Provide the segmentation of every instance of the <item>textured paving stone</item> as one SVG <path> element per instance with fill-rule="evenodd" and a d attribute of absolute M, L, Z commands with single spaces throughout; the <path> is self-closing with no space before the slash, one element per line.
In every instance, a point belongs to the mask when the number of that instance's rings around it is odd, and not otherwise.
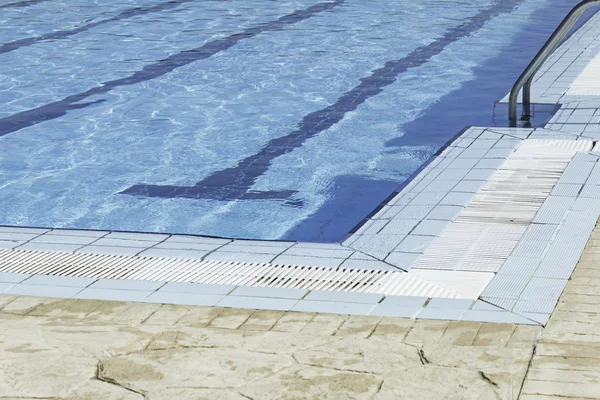
<path fill-rule="evenodd" d="M 412 327 L 412 328 L 405 338 L 405 342 L 420 347 L 426 345 L 431 345 L 435 344 L 440 340 L 450 323 L 449 321 L 421 320 L 417 320 Z"/>
<path fill-rule="evenodd" d="M 438 343 L 439 345 L 460 346 L 471 346 L 480 329 L 481 323 L 475 322 L 452 321 L 448 325 Z"/>
<path fill-rule="evenodd" d="M 480 372 L 457 369 L 437 367 L 423 367 L 399 370 L 386 374 L 381 390 L 373 399 L 377 400 L 398 399 L 480 399 L 511 398 L 506 396 L 508 389 L 504 389 L 505 393 L 501 394 L 502 390 L 490 384 L 482 378 Z M 407 378 L 410 373 L 412 379 Z"/>
<path fill-rule="evenodd" d="M 144 323 L 148 325 L 152 325 L 171 326 L 175 324 L 180 320 L 188 313 L 189 307 L 177 305 L 163 305 L 146 319 Z"/>
<path fill-rule="evenodd" d="M 95 308 L 84 316 L 87 321 L 111 321 L 117 316 L 124 311 L 129 308 L 129 304 L 127 303 L 112 301 L 100 301 L 100 304 Z M 72 304 L 76 304 L 78 302 L 94 302 L 97 300 L 77 300 Z"/>
<path fill-rule="evenodd" d="M 30 296 L 22 296 L 15 299 L 3 307 L 2 312 L 11 314 L 24 315 L 28 313 L 38 306 L 41 305 L 50 305 L 55 303 L 64 304 L 64 299 L 46 298 Z"/>
<path fill-rule="evenodd" d="M 141 323 L 145 321 L 154 313 L 159 309 L 160 309 L 161 305 L 159 304 L 135 303 L 131 303 L 123 310 L 119 313 L 115 315 L 112 321 L 117 322 L 130 324 L 134 324 Z"/>
<path fill-rule="evenodd" d="M 1 296 L 2 301 L 15 305 L 7 312 L 0 310 L 0 337 L 11 339 L 0 343 L 0 389 L 4 397 L 77 399 L 126 398 L 132 393 L 141 398 L 140 392 L 149 398 L 272 399 L 346 399 L 431 398 L 427 393 L 444 398 L 504 398 L 522 383 L 534 344 L 532 335 L 521 335 L 520 348 L 469 345 L 486 324 L 466 322 L 418 321 L 407 319 L 269 311 L 262 311 L 85 300 L 64 300 Z M 407 397 L 399 396 L 397 385 L 386 385 L 387 381 L 402 383 Z M 31 315 L 33 310 L 43 310 L 38 316 Z"/>
<path fill-rule="evenodd" d="M 403 341 L 412 328 L 416 320 L 409 319 L 393 318 L 383 318 L 378 325 L 372 335 L 372 336 L 384 338 L 388 340 Z"/>
<path fill-rule="evenodd" d="M 377 338 L 367 340 L 354 341 L 340 340 L 333 341 L 295 352 L 295 359 L 301 364 L 329 369 L 351 371 L 361 371 L 378 374 L 393 370 L 394 366 L 401 365 L 406 367 L 422 365 L 421 358 L 413 346 L 399 344 Z M 349 348 L 348 343 L 355 343 Z M 377 347 L 377 352 L 371 350 Z"/>
<path fill-rule="evenodd" d="M 554 312 L 541 336 L 522 391 L 522 399 L 549 398 L 577 398 L 600 399 L 600 296 L 596 296 L 597 280 L 600 275 L 600 263 L 591 262 L 600 247 L 600 228 L 596 226 L 581 259 L 564 291 Z"/>
<path fill-rule="evenodd" d="M 4 308 L 5 306 L 15 300 L 18 296 L 14 295 L 0 295 L 0 309 Z"/>
<path fill-rule="evenodd" d="M 302 334 L 311 334 L 323 336 L 330 336 L 335 334 L 341 327 L 348 317 L 343 315 L 327 314 L 315 314 L 313 318 L 306 324 L 302 330 Z"/>
<path fill-rule="evenodd" d="M 210 326 L 215 328 L 234 329 L 238 328 L 248 320 L 254 311 L 255 310 L 239 309 L 223 309 L 215 319 L 211 322 Z"/>
<path fill-rule="evenodd" d="M 244 330 L 259 331 L 269 331 L 279 320 L 285 313 L 282 311 L 256 310 L 240 328 Z"/>
<path fill-rule="evenodd" d="M 479 329 L 478 333 L 473 342 L 473 345 L 478 346 L 493 346 L 504 347 L 510 340 L 516 328 L 514 325 L 506 324 L 495 324 L 491 323 L 489 324 L 485 324 Z"/>
<path fill-rule="evenodd" d="M 350 316 L 344 323 L 336 333 L 336 337 L 344 337 L 367 338 L 371 336 L 382 319 L 381 317 L 357 316 Z"/>
<path fill-rule="evenodd" d="M 513 333 L 506 346 L 509 347 L 528 347 L 530 343 L 535 342 L 539 339 L 542 331 L 542 327 L 538 326 L 518 325 L 515 329 Z"/>
<path fill-rule="evenodd" d="M 600 384 L 589 381 L 569 382 L 559 381 L 535 380 L 529 377 L 523 388 L 523 393 L 527 394 L 546 395 L 562 398 L 566 397 L 586 399 L 600 399 Z M 560 373 L 565 371 L 556 371 L 552 376 L 554 377 L 560 375 Z M 573 376 L 570 374 L 564 374 L 566 375 Z"/>
<path fill-rule="evenodd" d="M 86 317 L 89 314 L 102 305 L 103 301 L 93 300 L 74 300 L 58 314 L 62 318 L 78 318 L 78 319 Z"/>
<path fill-rule="evenodd" d="M 51 302 L 43 302 L 37 305 L 29 311 L 28 310 L 27 315 L 32 316 L 55 316 L 61 314 L 66 309 L 72 305 L 75 300 L 73 299 L 57 299 L 57 301 Z"/>
<path fill-rule="evenodd" d="M 200 307 L 196 306 L 190 308 L 186 314 L 176 324 L 197 328 L 204 327 L 210 324 L 224 309 L 217 307 Z"/>
<path fill-rule="evenodd" d="M 267 400 L 280 399 L 281 393 L 285 392 L 288 399 L 323 399 L 331 397 L 333 393 L 340 393 L 335 397 L 361 400 L 371 399 L 378 391 L 384 379 L 370 374 L 351 372 L 342 372 L 329 369 L 306 367 L 296 367 L 260 381 L 250 384 L 248 388 L 241 390 L 246 399 L 251 398 L 259 398 Z"/>
<path fill-rule="evenodd" d="M 276 323 L 271 330 L 276 331 L 294 333 L 300 332 L 316 315 L 312 313 L 286 312 Z"/>

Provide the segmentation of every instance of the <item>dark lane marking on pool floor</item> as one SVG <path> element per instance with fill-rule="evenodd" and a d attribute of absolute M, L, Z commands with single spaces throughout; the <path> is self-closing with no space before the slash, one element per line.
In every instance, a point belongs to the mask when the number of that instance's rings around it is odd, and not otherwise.
<path fill-rule="evenodd" d="M 52 103 L 5 117 L 0 119 L 0 137 L 40 123 L 54 119 L 64 115 L 71 110 L 80 109 L 96 103 L 104 102 L 103 99 L 84 103 L 78 103 L 92 96 L 108 93 L 116 87 L 131 85 L 157 78 L 178 68 L 200 60 L 208 58 L 233 46 L 242 40 L 251 38 L 263 32 L 281 30 L 287 26 L 309 18 L 316 14 L 332 9 L 344 3 L 345 0 L 337 0 L 330 2 L 319 3 L 305 9 L 295 11 L 290 14 L 285 15 L 273 21 L 264 23 L 229 36 L 209 42 L 200 47 L 179 52 L 153 64 L 146 65 L 142 70 L 138 71 L 127 77 L 103 83 L 99 86 L 78 94 L 74 94 Z"/>
<path fill-rule="evenodd" d="M 460 25 L 449 29 L 443 36 L 429 44 L 419 47 L 401 59 L 389 61 L 381 68 L 374 70 L 371 75 L 360 79 L 360 84 L 340 97 L 337 102 L 325 108 L 306 115 L 296 130 L 287 135 L 270 140 L 259 152 L 240 161 L 236 166 L 215 172 L 193 186 L 168 186 L 145 184 L 135 185 L 121 192 L 123 194 L 169 198 L 179 197 L 188 198 L 204 198 L 216 200 L 242 200 L 259 177 L 266 173 L 274 159 L 286 154 L 303 145 L 307 140 L 328 129 L 342 119 L 347 112 L 355 110 L 368 99 L 382 92 L 383 88 L 393 83 L 399 75 L 409 69 L 421 66 L 440 53 L 450 44 L 480 29 L 487 21 L 496 16 L 511 11 L 525 0 L 497 0 L 493 6 L 476 14 Z"/>
<path fill-rule="evenodd" d="M 149 7 L 139 7 L 125 10 L 113 17 L 107 19 L 81 26 L 75 29 L 59 31 L 54 32 L 40 36 L 21 39 L 5 43 L 0 46 L 0 54 L 7 53 L 18 49 L 24 47 L 30 46 L 43 41 L 64 39 L 71 36 L 87 31 L 101 25 L 126 19 L 141 15 L 173 9 L 185 3 L 190 2 L 194 0 L 172 0 L 164 3 Z"/>
<path fill-rule="evenodd" d="M 15 2 L 6 4 L 4 5 L 0 5 L 0 9 L 7 8 L 21 8 L 30 6 L 34 5 L 51 0 L 29 0 L 27 1 Z"/>

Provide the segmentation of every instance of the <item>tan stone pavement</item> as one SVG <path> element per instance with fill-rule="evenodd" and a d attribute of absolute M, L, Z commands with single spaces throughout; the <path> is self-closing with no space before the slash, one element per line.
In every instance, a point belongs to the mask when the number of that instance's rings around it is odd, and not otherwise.
<path fill-rule="evenodd" d="M 145 304 L 2 296 L 0 318 L 0 398 L 41 399 L 283 399 L 433 399 L 459 398 L 480 399 L 516 399 L 529 363 L 539 327 L 526 326 L 343 316 Z"/>
<path fill-rule="evenodd" d="M 518 399 L 540 399 L 600 399 L 600 230 L 598 226 L 545 331 L 535 326 L 346 316 L 304 313 L 263 311 L 82 300 L 66 300 L 30 297 L 0 296 L 0 399 L 267 399 Z"/>
<path fill-rule="evenodd" d="M 597 225 L 575 270 L 561 297 L 557 306 L 547 325 L 537 346 L 522 394 L 521 400 L 580 399 L 600 399 L 600 226 Z"/>

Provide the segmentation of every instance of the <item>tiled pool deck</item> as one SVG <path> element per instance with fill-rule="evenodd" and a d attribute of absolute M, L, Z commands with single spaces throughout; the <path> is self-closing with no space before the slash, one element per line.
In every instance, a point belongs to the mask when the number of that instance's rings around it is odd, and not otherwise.
<path fill-rule="evenodd" d="M 239 240 L 179 235 L 10 227 L 0 227 L 0 278 L 0 293 L 64 298 L 131 301 L 274 310 L 544 325 L 548 320 L 579 259 L 600 214 L 600 144 L 600 89 L 583 90 L 600 68 L 600 14 L 595 15 L 568 40 L 545 65 L 533 86 L 533 103 L 557 105 L 560 109 L 543 128 L 469 127 L 418 172 L 414 178 L 379 208 L 340 244 Z"/>
<path fill-rule="evenodd" d="M 546 327 L 526 325 L 328 314 L 160 304 L 152 303 L 49 298 L 0 294 L 0 394 L 7 399 L 60 399 L 69 400 L 142 399 L 358 399 L 506 399 L 539 400 L 562 399 L 600 399 L 600 311 L 600 263 L 600 230 L 597 226 Z"/>

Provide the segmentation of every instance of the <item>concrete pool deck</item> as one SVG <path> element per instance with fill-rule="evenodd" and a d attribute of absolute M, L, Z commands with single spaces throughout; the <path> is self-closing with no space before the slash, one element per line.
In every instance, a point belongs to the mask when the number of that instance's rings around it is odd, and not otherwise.
<path fill-rule="evenodd" d="M 259 310 L 0 295 L 0 392 L 5 399 L 165 399 L 169 398 L 220 399 L 497 399 L 600 399 L 600 278 L 600 229 L 597 225 L 578 265 L 545 329 L 539 326 L 455 321 L 440 321 Z"/>
<path fill-rule="evenodd" d="M 557 111 L 545 126 L 536 128 L 468 127 L 339 244 L 239 240 L 180 235 L 17 227 L 0 227 L 0 370 L 0 398 L 98 399 L 111 398 L 206 398 L 211 399 L 316 398 L 389 399 L 405 398 L 600 399 L 600 310 L 600 226 L 600 85 L 600 14 L 594 16 L 564 43 L 538 75 L 532 90 L 534 103 L 555 106 Z"/>

